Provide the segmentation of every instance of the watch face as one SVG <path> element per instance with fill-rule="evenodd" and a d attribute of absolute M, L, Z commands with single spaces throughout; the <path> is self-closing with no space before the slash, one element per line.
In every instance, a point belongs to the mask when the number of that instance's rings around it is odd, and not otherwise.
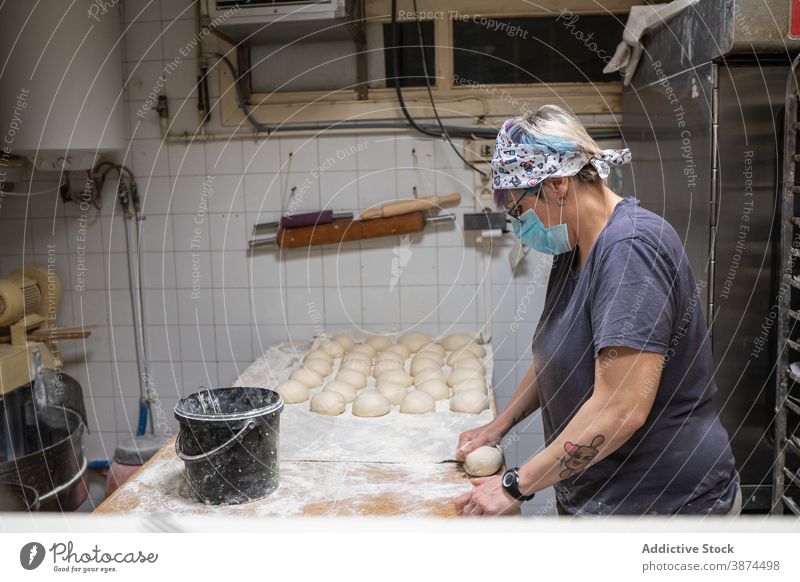
<path fill-rule="evenodd" d="M 507 487 L 512 485 L 514 481 L 514 476 L 512 472 L 507 472 L 504 476 L 502 481 L 503 485 Z"/>

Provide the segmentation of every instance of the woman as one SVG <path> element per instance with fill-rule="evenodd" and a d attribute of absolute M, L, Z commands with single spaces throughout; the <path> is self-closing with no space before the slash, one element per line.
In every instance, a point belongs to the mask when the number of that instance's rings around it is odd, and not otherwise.
<path fill-rule="evenodd" d="M 533 363 L 507 407 L 489 424 L 461 434 L 458 445 L 460 458 L 481 446 L 500 442 L 514 426 L 540 408 L 547 447 L 522 466 L 499 476 L 476 479 L 472 490 L 455 501 L 465 515 L 492 515 L 517 512 L 520 504 L 551 484 L 556 488 L 558 513 L 579 515 L 710 514 L 737 513 L 741 502 L 739 478 L 726 434 L 711 403 L 715 388 L 710 341 L 698 298 L 699 290 L 681 241 L 672 227 L 660 217 L 640 207 L 635 197 L 620 197 L 604 184 L 611 164 L 625 164 L 631 159 L 628 150 L 601 150 L 575 116 L 556 106 L 543 106 L 538 112 L 506 121 L 498 134 L 492 169 L 496 200 L 509 213 L 515 235 L 527 246 L 554 256 L 543 312 L 533 339 Z"/>

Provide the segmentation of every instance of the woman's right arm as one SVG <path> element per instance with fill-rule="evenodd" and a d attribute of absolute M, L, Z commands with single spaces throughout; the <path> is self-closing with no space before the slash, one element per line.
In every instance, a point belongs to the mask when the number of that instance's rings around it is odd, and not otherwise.
<path fill-rule="evenodd" d="M 503 411 L 489 424 L 462 433 L 459 438 L 456 454 L 457 460 L 463 460 L 465 456 L 479 447 L 498 443 L 515 425 L 538 409 L 540 405 L 536 382 L 536 375 L 535 364 L 532 363 L 510 401 Z"/>

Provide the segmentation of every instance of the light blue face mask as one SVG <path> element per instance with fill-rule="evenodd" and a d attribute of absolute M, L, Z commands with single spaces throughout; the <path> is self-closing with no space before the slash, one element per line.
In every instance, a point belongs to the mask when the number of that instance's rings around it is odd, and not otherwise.
<path fill-rule="evenodd" d="M 531 248 L 545 254 L 555 255 L 564 253 L 573 249 L 569 239 L 567 225 L 563 223 L 547 228 L 532 209 L 528 209 L 517 219 L 512 219 L 512 227 L 515 234 L 522 243 Z"/>

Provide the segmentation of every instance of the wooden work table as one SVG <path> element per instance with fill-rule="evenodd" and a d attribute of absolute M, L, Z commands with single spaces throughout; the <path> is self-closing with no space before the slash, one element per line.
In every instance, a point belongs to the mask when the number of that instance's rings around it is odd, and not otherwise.
<path fill-rule="evenodd" d="M 94 511 L 99 514 L 142 514 L 165 513 L 181 515 L 268 516 L 408 516 L 447 517 L 456 516 L 454 499 L 471 488 L 470 480 L 457 462 L 418 462 L 308 461 L 280 461 L 280 484 L 277 490 L 267 498 L 242 505 L 213 506 L 194 501 L 189 497 L 183 471 L 183 463 L 176 455 L 173 438 L 133 476 Z M 277 345 L 272 347 L 238 379 L 248 386 L 264 385 L 264 365 L 259 366 L 259 361 L 268 361 L 273 374 L 281 351 L 294 353 L 296 345 Z M 287 373 L 298 364 L 300 358 L 293 356 L 282 363 Z M 491 381 L 491 355 L 487 360 L 487 382 Z M 491 398 L 491 418 L 496 415 L 495 399 Z M 457 433 L 447 437 L 455 450 Z"/>
<path fill-rule="evenodd" d="M 219 515 L 255 517 L 260 516 L 410 516 L 451 517 L 456 515 L 454 498 L 472 487 L 458 463 L 403 464 L 397 463 L 322 462 L 281 462 L 280 467 L 280 485 L 276 492 L 264 499 L 242 505 L 210 506 L 190 500 L 182 472 L 183 464 L 174 452 L 174 437 L 130 479 L 95 510 L 96 514 L 131 514 L 154 513 Z"/>

